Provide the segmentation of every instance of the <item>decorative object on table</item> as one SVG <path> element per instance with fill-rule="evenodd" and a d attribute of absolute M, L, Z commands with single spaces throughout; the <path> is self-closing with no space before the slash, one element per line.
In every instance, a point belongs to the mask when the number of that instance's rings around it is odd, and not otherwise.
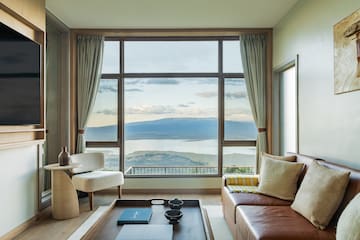
<path fill-rule="evenodd" d="M 169 199 L 168 204 L 171 209 L 181 209 L 184 203 L 182 200 L 176 198 L 174 199 L 170 200 Z"/>
<path fill-rule="evenodd" d="M 135 224 L 131 224 L 133 225 L 124 225 L 117 236 L 115 240 L 124 240 L 122 239 L 131 240 L 172 240 L 173 238 L 173 230 L 172 226 L 168 225 L 153 224 L 149 225 L 143 225 L 139 226 Z"/>
<path fill-rule="evenodd" d="M 127 208 L 129 209 L 125 209 L 120 215 L 117 221 L 118 226 L 119 225 L 126 224 L 145 224 L 149 223 L 152 215 L 152 209 L 150 208 Z"/>
<path fill-rule="evenodd" d="M 334 89 L 336 94 L 358 90 L 360 89 L 360 9 L 353 13 L 349 16 L 343 19 L 335 25 L 333 29 L 334 37 Z"/>
<path fill-rule="evenodd" d="M 67 152 L 67 147 L 65 146 L 63 146 L 61 151 L 58 156 L 58 161 L 60 166 L 68 166 L 70 163 L 70 157 L 71 159 L 69 152 Z"/>
<path fill-rule="evenodd" d="M 165 214 L 164 214 L 167 219 L 168 219 L 170 224 L 177 224 L 183 215 L 183 214 L 180 210 L 176 209 L 173 209 L 165 211 Z"/>

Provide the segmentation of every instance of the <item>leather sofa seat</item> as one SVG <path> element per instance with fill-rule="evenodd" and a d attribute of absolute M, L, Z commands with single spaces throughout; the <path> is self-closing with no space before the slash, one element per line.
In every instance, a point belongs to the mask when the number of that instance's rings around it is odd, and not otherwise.
<path fill-rule="evenodd" d="M 228 188 L 222 188 L 222 191 L 224 191 L 227 193 L 222 193 L 223 210 L 225 219 L 232 232 L 235 232 L 236 224 L 237 223 L 236 218 L 236 207 L 240 205 L 267 205 L 272 206 L 270 205 L 281 206 L 290 206 L 293 201 L 288 201 L 260 194 L 248 193 L 230 193 Z"/>
<path fill-rule="evenodd" d="M 237 231 L 237 235 L 239 239 L 255 240 L 258 239 L 265 240 L 303 240 L 305 239 L 310 240 L 335 239 L 335 229 L 330 227 L 324 230 L 320 230 L 314 227 L 310 222 L 287 206 L 245 206 L 238 206 L 236 212 L 236 220 L 238 228 Z"/>

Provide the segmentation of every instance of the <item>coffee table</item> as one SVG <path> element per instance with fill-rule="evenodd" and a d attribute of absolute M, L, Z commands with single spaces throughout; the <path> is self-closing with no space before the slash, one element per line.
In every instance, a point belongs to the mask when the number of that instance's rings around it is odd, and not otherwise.
<path fill-rule="evenodd" d="M 152 208 L 152 216 L 149 224 L 169 224 L 167 219 L 165 218 L 164 214 L 166 210 L 170 209 L 167 203 L 168 200 L 161 199 L 141 200 L 125 200 L 119 199 L 114 201 L 109 209 L 89 230 L 81 239 L 91 239 L 114 240 L 124 225 L 117 225 L 117 220 L 124 209 L 129 208 L 149 207 Z M 178 224 L 173 225 L 173 240 L 187 240 L 192 239 L 203 240 L 212 240 L 213 236 L 208 218 L 205 210 L 203 210 L 200 200 L 183 200 L 184 204 L 181 210 L 183 212 L 183 216 L 180 220 Z M 139 226 L 139 231 L 141 231 L 141 225 L 136 225 Z"/>

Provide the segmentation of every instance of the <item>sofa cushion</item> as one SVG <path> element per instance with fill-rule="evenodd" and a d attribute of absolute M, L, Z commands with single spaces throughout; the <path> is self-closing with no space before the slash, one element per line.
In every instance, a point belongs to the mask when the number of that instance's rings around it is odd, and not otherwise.
<path fill-rule="evenodd" d="M 303 163 L 296 163 L 285 161 L 274 160 L 270 158 L 264 158 L 262 164 L 260 175 L 260 181 L 258 191 L 261 193 L 271 196 L 286 200 L 293 200 L 297 189 L 297 184 L 299 176 L 303 168 Z"/>
<path fill-rule="evenodd" d="M 261 154 L 261 158 L 263 162 L 264 158 L 266 161 L 266 159 L 279 160 L 285 161 L 294 162 L 297 160 L 297 156 L 295 155 L 285 156 L 281 156 L 273 155 L 263 152 Z"/>
<path fill-rule="evenodd" d="M 238 206 L 236 212 L 236 218 L 237 226 L 236 239 L 253 240 L 261 239 L 272 240 L 281 240 L 290 239 L 295 240 L 299 239 L 304 240 L 304 239 L 308 240 L 335 239 L 335 232 L 334 228 L 330 228 L 323 231 L 316 228 L 303 217 L 294 211 L 288 206 Z"/>
<path fill-rule="evenodd" d="M 343 212 L 340 217 L 338 222 L 336 235 L 336 239 L 341 240 L 356 240 L 360 239 L 360 192 L 348 205 Z"/>
<path fill-rule="evenodd" d="M 333 170 L 319 165 L 315 160 L 309 167 L 307 172 L 299 189 L 291 208 L 298 212 L 310 221 L 315 226 L 323 230 L 329 223 L 332 217 L 336 211 L 343 197 L 349 178 L 349 172 Z"/>

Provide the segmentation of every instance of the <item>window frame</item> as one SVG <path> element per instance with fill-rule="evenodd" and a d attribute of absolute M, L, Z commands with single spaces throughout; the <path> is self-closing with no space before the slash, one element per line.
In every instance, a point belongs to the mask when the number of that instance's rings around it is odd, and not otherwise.
<path fill-rule="evenodd" d="M 223 42 L 229 40 L 239 40 L 238 36 L 220 36 L 214 37 L 211 36 L 207 37 L 105 37 L 105 41 L 120 41 L 120 58 L 119 65 L 120 72 L 115 74 L 106 73 L 101 75 L 101 79 L 118 79 L 118 136 L 117 141 L 103 141 L 99 142 L 95 141 L 86 141 L 86 147 L 96 148 L 115 147 L 120 148 L 120 165 L 120 171 L 125 171 L 124 167 L 125 154 L 124 147 L 125 143 L 124 134 L 125 130 L 124 111 L 124 78 L 175 78 L 173 77 L 183 78 L 212 77 L 218 79 L 218 159 L 217 174 L 187 175 L 139 175 L 135 176 L 129 175 L 125 175 L 125 177 L 132 178 L 185 178 L 222 177 L 224 168 L 223 163 L 223 147 L 247 147 L 256 146 L 256 139 L 252 140 L 224 140 L 224 130 L 225 118 L 224 113 L 225 105 L 224 92 L 225 88 L 224 83 L 226 78 L 244 78 L 244 73 L 223 73 Z M 218 42 L 218 72 L 212 73 L 186 72 L 188 73 L 125 73 L 124 70 L 125 65 L 124 62 L 125 57 L 124 44 L 125 41 L 214 41 Z"/>

